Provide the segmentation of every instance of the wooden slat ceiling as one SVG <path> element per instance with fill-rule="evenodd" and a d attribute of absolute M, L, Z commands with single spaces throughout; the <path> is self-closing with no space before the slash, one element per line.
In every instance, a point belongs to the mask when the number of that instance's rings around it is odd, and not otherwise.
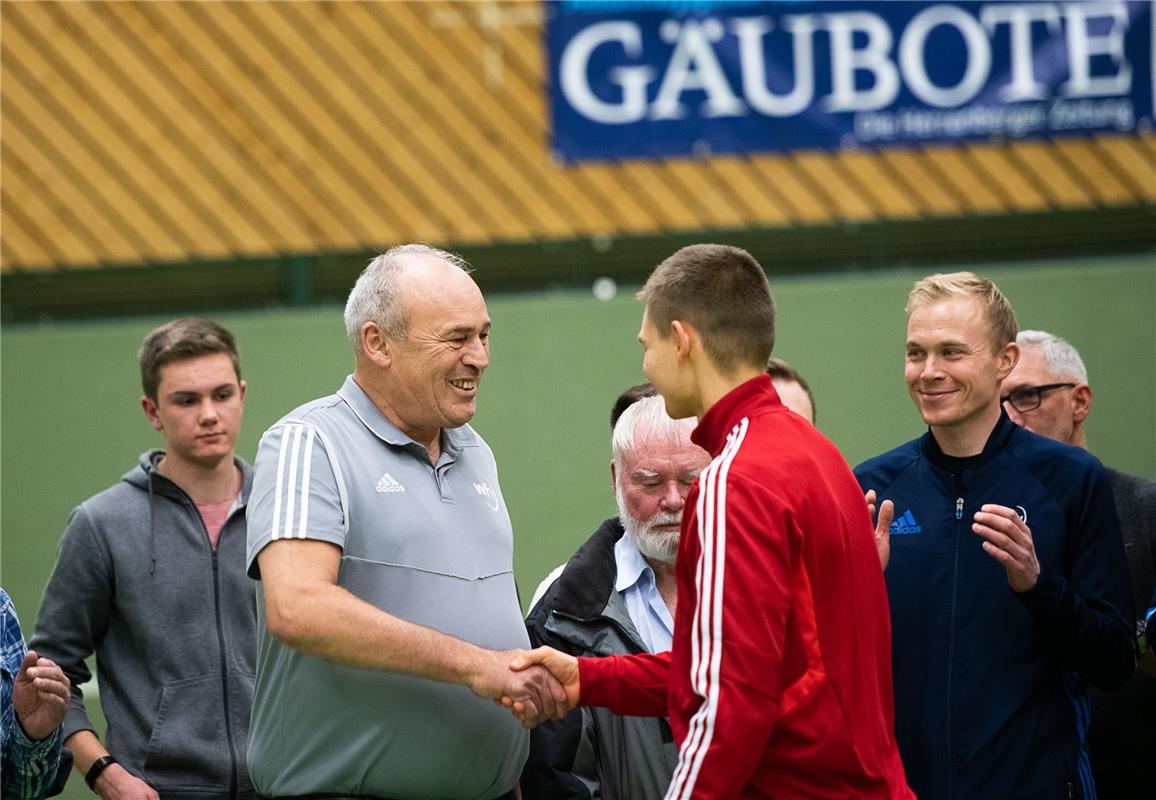
<path fill-rule="evenodd" d="M 411 239 L 458 245 L 611 235 L 943 217 L 1130 205 L 1156 202 L 1156 137 L 1104 136 L 1059 141 L 916 148 L 878 152 L 810 153 L 557 165 L 549 155 L 541 8 L 537 2 L 208 2 L 3 2 L 0 6 L 0 270 L 45 269 L 372 249 Z"/>

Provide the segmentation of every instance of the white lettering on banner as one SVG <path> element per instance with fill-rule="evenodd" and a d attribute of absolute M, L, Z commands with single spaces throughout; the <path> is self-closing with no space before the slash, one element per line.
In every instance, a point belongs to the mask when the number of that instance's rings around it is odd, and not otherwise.
<path fill-rule="evenodd" d="M 1122 131 L 1131 130 L 1135 125 L 1135 116 L 1132 101 L 1126 98 L 1060 100 L 1055 102 L 1049 111 L 1048 126 L 1049 130 L 1081 130 L 1097 128 L 1113 127 Z"/>
<path fill-rule="evenodd" d="M 795 85 L 787 95 L 777 95 L 770 91 L 766 79 L 767 70 L 762 43 L 763 38 L 772 28 L 772 22 L 766 17 L 735 18 L 731 20 L 732 29 L 738 39 L 743 95 L 754 110 L 767 116 L 782 117 L 797 115 L 811 105 L 815 90 L 812 37 L 815 25 L 812 14 L 784 17 L 783 28 L 792 34 Z"/>
<path fill-rule="evenodd" d="M 1128 16 L 1122 3 L 1088 3 L 1074 2 L 1066 4 L 1068 53 L 1072 79 L 1060 87 L 1061 92 L 1067 97 L 1087 97 L 1115 95 L 1127 93 L 1131 90 L 1131 64 L 1125 60 L 1124 37 L 1128 27 Z M 1118 69 L 1116 77 L 1091 78 L 1091 58 L 1096 55 L 1109 55 Z M 1095 17 L 1111 17 L 1115 22 L 1106 36 L 1093 36 L 1088 29 L 1088 20 Z"/>
<path fill-rule="evenodd" d="M 912 93 L 927 104 L 942 108 L 956 107 L 971 101 L 983 87 L 991 69 L 992 56 L 990 43 L 982 26 L 970 15 L 957 7 L 946 5 L 936 5 L 923 10 L 913 18 L 904 31 L 899 49 L 901 70 Z M 926 73 L 924 58 L 927 37 L 933 29 L 943 25 L 954 27 L 963 37 L 967 65 L 960 82 L 951 88 L 943 88 L 935 85 Z"/>
<path fill-rule="evenodd" d="M 641 32 L 635 23 L 624 21 L 611 21 L 597 24 L 584 29 L 569 42 L 564 51 L 560 63 L 560 89 L 573 108 L 588 119 L 605 124 L 626 124 L 640 121 L 645 118 L 647 108 L 646 87 L 656 73 L 649 66 L 617 67 L 609 71 L 610 80 L 622 88 L 622 101 L 616 104 L 602 100 L 595 95 L 588 80 L 589 61 L 594 50 L 601 45 L 610 42 L 620 42 L 628 58 L 638 58 L 642 52 Z"/>
<path fill-rule="evenodd" d="M 672 48 L 664 66 L 638 63 L 643 55 L 643 34 L 637 23 L 626 20 L 601 21 L 581 30 L 565 45 L 559 61 L 559 90 L 575 111 L 594 122 L 618 126 L 646 120 L 681 120 L 693 111 L 682 101 L 686 91 L 700 90 L 706 99 L 692 112 L 704 118 L 741 117 L 752 112 L 771 117 L 794 117 L 817 102 L 825 112 L 855 112 L 855 133 L 863 142 L 904 135 L 904 127 L 884 116 L 864 116 L 864 112 L 886 112 L 905 86 L 919 101 L 939 109 L 956 109 L 973 101 L 987 86 L 992 74 L 993 42 L 1006 28 L 1010 81 L 997 89 L 1000 101 L 1013 105 L 997 123 L 984 111 L 957 127 L 1026 130 L 1024 118 L 1042 116 L 1046 126 L 1053 113 L 1051 105 L 1026 113 L 1013 107 L 1025 101 L 1054 101 L 1036 74 L 1032 35 L 1035 26 L 1044 25 L 1050 34 L 1064 33 L 1048 45 L 1062 44 L 1069 79 L 1058 87 L 1060 97 L 1071 99 L 1128 95 L 1132 87 L 1132 67 L 1124 47 L 1130 19 L 1124 2 L 985 3 L 976 15 L 948 2 L 922 8 L 897 36 L 883 17 L 869 11 L 782 15 L 777 28 L 788 35 L 793 54 L 793 88 L 777 95 L 768 77 L 767 36 L 777 27 L 770 16 L 730 17 L 728 30 L 719 19 L 665 19 L 659 27 L 659 38 Z M 932 32 L 945 27 L 962 40 L 963 72 L 953 85 L 937 85 L 928 74 L 926 52 Z M 605 82 L 615 87 L 616 97 L 599 97 L 592 87 L 589 73 L 592 56 L 601 46 L 620 47 L 625 60 L 607 68 Z M 829 39 L 831 91 L 816 99 L 815 39 L 823 32 Z M 726 74 L 715 49 L 728 35 L 734 38 L 739 58 L 738 92 Z M 1075 119 L 1107 114 L 1116 120 L 1124 118 L 1118 109 L 1075 115 Z M 653 101 L 648 101 L 648 88 L 658 79 Z M 1115 71 L 1105 75 L 1107 62 Z"/>
<path fill-rule="evenodd" d="M 832 94 L 823 101 L 823 109 L 830 112 L 864 111 L 886 107 L 894 101 L 899 91 L 900 81 L 896 68 L 889 55 L 893 41 L 892 32 L 884 19 L 867 11 L 825 15 L 831 40 L 831 60 Z M 856 91 L 855 73 L 862 70 L 873 73 L 874 86 L 868 91 Z M 860 50 L 854 48 L 854 35 L 857 31 L 867 36 L 867 46 Z"/>
<path fill-rule="evenodd" d="M 650 113 L 650 119 L 679 119 L 685 116 L 686 108 L 680 101 L 681 94 L 688 89 L 703 89 L 707 98 L 702 107 L 704 118 L 746 115 L 746 107 L 734 94 L 710 42 L 720 42 L 725 34 L 722 23 L 714 19 L 707 19 L 701 22 L 689 21 L 680 26 L 675 20 L 665 20 L 660 27 L 660 36 L 666 43 L 676 45 Z"/>
<path fill-rule="evenodd" d="M 1041 131 L 1116 129 L 1123 131 L 1133 129 L 1135 122 L 1133 103 L 1129 98 L 1040 101 L 999 106 L 976 106 L 950 110 L 907 108 L 891 111 L 862 112 L 853 117 L 854 136 L 861 142 L 886 142 L 901 139 L 933 139 L 942 137 L 991 136 L 1018 138 Z"/>
<path fill-rule="evenodd" d="M 1006 23 L 1009 27 L 1009 36 L 1012 82 L 1001 90 L 1000 96 L 1002 100 L 1009 103 L 1024 100 L 1042 99 L 1046 97 L 1046 85 L 1035 80 L 1031 29 L 1033 22 L 1044 22 L 1051 34 L 1060 30 L 1060 12 L 1054 4 L 1042 3 L 1029 5 L 1017 4 L 986 5 L 982 8 L 980 18 L 985 28 L 993 35 L 998 26 Z"/>
<path fill-rule="evenodd" d="M 1046 103 L 1031 103 L 1002 106 L 983 106 L 949 110 L 910 108 L 893 111 L 865 112 L 854 116 L 854 133 L 860 142 L 888 141 L 899 139 L 931 139 L 946 136 L 958 137 L 971 135 L 1021 137 L 1044 128 L 1047 120 Z"/>

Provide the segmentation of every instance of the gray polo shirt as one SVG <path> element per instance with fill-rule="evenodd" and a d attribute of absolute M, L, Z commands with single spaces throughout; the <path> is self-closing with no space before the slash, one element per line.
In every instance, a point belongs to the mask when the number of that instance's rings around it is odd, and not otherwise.
<path fill-rule="evenodd" d="M 308 538 L 330 542 L 342 548 L 338 585 L 394 616 L 491 649 L 528 648 L 512 570 L 512 531 L 490 447 L 468 426 L 443 430 L 440 461 L 432 466 L 426 450 L 391 425 L 350 376 L 337 394 L 300 406 L 267 431 L 259 444 L 248 514 L 248 569 L 258 579 L 257 554 L 277 538 Z M 259 587 L 260 638 L 248 761 L 253 784 L 266 796 L 333 793 L 433 800 L 489 800 L 513 789 L 527 754 L 529 737 L 508 711 L 476 696 L 465 687 L 376 671 L 349 668 L 293 650 L 268 635 Z"/>

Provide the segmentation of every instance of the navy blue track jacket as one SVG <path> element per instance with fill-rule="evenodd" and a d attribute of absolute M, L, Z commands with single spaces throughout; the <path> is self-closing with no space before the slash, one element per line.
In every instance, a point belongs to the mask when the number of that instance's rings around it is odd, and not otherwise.
<path fill-rule="evenodd" d="M 1090 713 L 1086 681 L 1108 691 L 1121 685 L 1135 670 L 1130 583 L 1109 478 L 1098 459 L 1081 449 L 1047 439 L 1017 426 L 1003 413 L 975 466 L 952 473 L 931 432 L 859 466 L 854 472 L 863 488 L 895 503 L 890 562 L 885 573 L 891 611 L 897 737 L 909 783 L 921 800 L 967 800 L 1095 798 L 1095 791 L 1083 741 Z M 1019 595 L 1010 588 L 1004 567 L 981 548 L 982 538 L 971 530 L 974 514 L 985 503 L 1015 508 L 1030 528 L 1042 572 L 1036 587 Z"/>

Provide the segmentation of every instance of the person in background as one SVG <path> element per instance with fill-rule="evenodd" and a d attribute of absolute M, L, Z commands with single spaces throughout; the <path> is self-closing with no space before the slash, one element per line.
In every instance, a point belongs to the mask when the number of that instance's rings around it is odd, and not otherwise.
<path fill-rule="evenodd" d="M 675 566 L 683 507 L 693 481 L 710 460 L 708 454 L 690 440 L 693 420 L 671 420 L 650 386 L 650 395 L 636 399 L 613 420 L 611 476 L 619 514 L 604 521 L 563 567 L 561 574 L 526 617 L 532 646 L 546 644 L 576 656 L 659 652 L 670 649 L 677 601 Z M 601 708 L 571 710 L 564 720 L 541 724 L 531 733 L 531 755 L 521 780 L 526 800 L 573 798 L 650 800 L 664 795 L 678 758 L 668 721 L 661 717 L 623 717 Z M 636 387 L 620 396 L 615 409 L 637 391 Z"/>
<path fill-rule="evenodd" d="M 1046 331 L 1025 330 L 1016 335 L 1021 357 L 1001 388 L 1004 409 L 1014 423 L 1043 436 L 1087 449 L 1085 425 L 1093 407 L 1093 393 L 1084 363 L 1077 350 L 1065 340 Z M 1151 762 L 1156 734 L 1156 657 L 1150 647 L 1152 639 L 1145 637 L 1148 645 L 1140 655 L 1140 670 L 1117 692 L 1092 691 L 1092 717 L 1087 740 L 1099 800 L 1129 800 L 1156 794 Z M 1156 589 L 1156 482 L 1107 467 L 1132 583 L 1133 597 L 1138 614 L 1137 635 L 1141 634 L 1152 615 L 1153 594 Z"/>
<path fill-rule="evenodd" d="M 610 426 L 612 435 L 619 419 L 625 410 L 639 400 L 645 397 L 652 397 L 656 395 L 656 391 L 652 383 L 646 382 L 635 385 L 623 391 L 616 399 L 611 409 L 610 416 Z"/>
<path fill-rule="evenodd" d="M 252 470 L 234 451 L 242 420 L 246 388 L 233 335 L 211 320 L 189 316 L 162 325 L 147 334 L 138 354 L 143 393 L 140 403 L 148 422 L 164 438 L 164 450 L 148 450 L 117 484 L 78 505 L 70 516 L 44 597 L 31 648 L 60 664 L 72 683 L 71 703 L 64 722 L 64 741 L 88 787 L 106 800 L 196 797 L 249 798 L 254 794 L 244 765 L 256 653 L 255 589 L 245 573 L 245 510 Z M 84 660 L 94 653 L 108 735 L 102 743 L 88 717 L 79 685 L 92 677 Z"/>
<path fill-rule="evenodd" d="M 55 782 L 61 759 L 61 724 L 68 706 L 69 680 L 54 662 L 26 649 L 19 622 L 8 594 L 0 587 L 0 796 L 6 800 L 38 800 L 49 795 Z"/>
<path fill-rule="evenodd" d="M 1091 455 L 1018 428 L 1002 410 L 1000 388 L 1020 359 L 1015 314 L 1003 293 L 990 281 L 967 271 L 929 276 L 915 283 L 908 297 L 905 373 L 909 394 L 928 428 L 925 434 L 855 468 L 869 506 L 880 508 L 876 532 L 891 607 L 896 731 L 909 782 L 920 800 L 959 798 L 1095 798 L 1083 738 L 1088 716 L 1088 681 L 1108 690 L 1119 687 L 1134 671 L 1131 595 L 1108 474 Z"/>
<path fill-rule="evenodd" d="M 804 378 L 792 367 L 781 359 L 771 357 L 768 361 L 766 370 L 783 404 L 788 408 L 814 424 L 816 420 L 816 408 L 813 392 Z"/>
<path fill-rule="evenodd" d="M 619 419 L 626 409 L 642 398 L 656 396 L 656 391 L 652 383 L 644 382 L 630 387 L 622 392 L 616 399 L 610 411 L 610 426 L 612 435 Z M 531 597 L 529 608 L 532 609 L 537 606 L 542 597 L 566 567 L 566 563 L 562 563 L 556 567 L 539 583 Z"/>

